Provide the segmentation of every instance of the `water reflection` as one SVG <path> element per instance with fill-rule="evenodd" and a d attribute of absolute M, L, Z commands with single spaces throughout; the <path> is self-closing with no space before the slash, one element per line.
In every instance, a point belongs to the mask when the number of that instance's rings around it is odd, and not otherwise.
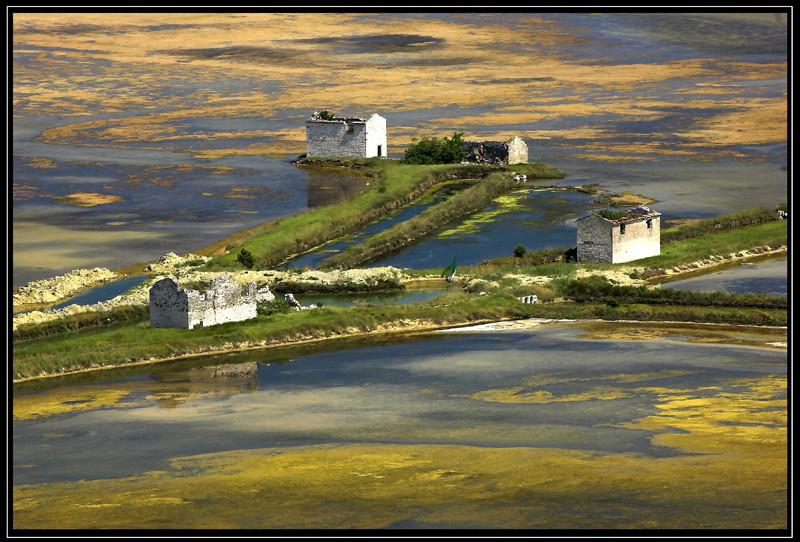
<path fill-rule="evenodd" d="M 349 175 L 308 172 L 307 191 L 307 207 L 314 208 L 328 206 L 340 203 L 350 199 L 364 190 L 367 186 L 368 178 Z"/>

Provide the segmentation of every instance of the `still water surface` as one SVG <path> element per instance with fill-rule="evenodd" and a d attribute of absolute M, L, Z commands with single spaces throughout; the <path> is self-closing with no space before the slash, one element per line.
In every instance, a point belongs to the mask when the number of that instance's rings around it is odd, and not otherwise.
<path fill-rule="evenodd" d="M 548 527 L 574 520 L 572 527 L 770 526 L 785 523 L 786 350 L 747 346 L 781 339 L 782 332 L 730 332 L 727 337 L 738 344 L 686 342 L 707 332 L 686 328 L 666 332 L 644 325 L 595 328 L 588 324 L 477 333 L 435 334 L 389 342 L 369 342 L 344 350 L 297 350 L 295 355 L 266 351 L 193 360 L 149 370 L 105 374 L 91 381 L 36 391 L 29 385 L 14 390 L 13 458 L 14 514 L 19 526 L 109 521 L 108 526 L 215 526 L 247 527 L 348 526 Z M 154 509 L 139 502 L 139 491 L 185 504 Z M 229 364 L 238 371 L 226 377 L 208 365 Z M 250 491 L 258 492 L 257 514 L 248 502 Z"/>
<path fill-rule="evenodd" d="M 776 260 L 758 263 L 744 264 L 721 271 L 662 283 L 662 288 L 706 292 L 721 291 L 739 294 L 760 294 L 772 296 L 788 296 L 788 261 L 786 257 Z"/>

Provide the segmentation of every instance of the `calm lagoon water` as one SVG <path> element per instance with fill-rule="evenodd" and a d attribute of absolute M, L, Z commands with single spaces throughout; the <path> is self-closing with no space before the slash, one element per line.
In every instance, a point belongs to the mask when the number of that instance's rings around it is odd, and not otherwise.
<path fill-rule="evenodd" d="M 683 279 L 665 282 L 661 284 L 661 288 L 706 292 L 721 291 L 740 294 L 760 294 L 774 296 L 788 296 L 788 260 L 784 258 L 760 263 L 745 264 L 721 271 Z"/>
<path fill-rule="evenodd" d="M 81 267 L 119 268 L 203 247 L 233 232 L 311 208 L 330 195 L 349 196 L 360 189 L 355 183 L 330 191 L 288 162 L 303 152 L 303 120 L 314 109 L 338 102 L 343 113 L 379 112 L 388 119 L 390 152 L 399 156 L 409 137 L 465 131 L 466 137 L 494 139 L 501 134 L 524 134 L 531 156 L 568 172 L 565 184 L 597 183 L 609 189 L 651 195 L 665 218 L 703 218 L 753 206 L 773 207 L 787 198 L 787 146 L 785 141 L 762 143 L 758 139 L 710 141 L 701 131 L 709 122 L 755 102 L 762 107 L 787 98 L 787 76 L 777 68 L 787 60 L 786 14 L 572 13 L 381 13 L 352 15 L 346 22 L 348 37 L 286 39 L 279 33 L 262 49 L 237 43 L 241 33 L 230 34 L 230 56 L 201 41 L 209 49 L 171 49 L 169 64 L 147 62 L 160 37 L 195 39 L 195 21 L 180 18 L 162 25 L 132 24 L 110 16 L 103 24 L 65 24 L 15 17 L 14 63 L 12 287 Z M 458 252 L 462 264 L 510 253 L 503 231 L 535 246 L 542 232 L 526 237 L 497 223 L 480 231 L 481 243 L 468 236 L 451 236 L 384 262 L 435 268 L 441 263 L 434 254 Z M 393 65 L 426 82 L 430 69 L 442 73 L 441 84 L 418 87 L 433 93 L 429 100 L 393 101 L 363 91 L 381 85 Z M 459 26 L 462 34 L 495 32 L 527 38 L 476 43 L 475 55 L 450 55 L 449 29 Z M 313 58 L 306 67 L 293 58 L 293 67 L 314 70 L 299 78 L 284 70 L 283 46 L 291 57 L 300 43 L 340 75 L 318 80 Z M 611 66 L 622 75 L 648 64 L 642 80 L 573 80 L 571 74 L 592 67 L 607 75 Z M 254 15 L 241 14 L 207 22 L 226 33 L 236 24 L 257 35 L 265 21 Z M 479 70 L 497 49 L 527 59 L 532 68 Z M 114 202 L 82 207 L 64 196 L 90 193 L 118 197 Z M 134 58 L 116 55 L 118 40 L 130 47 L 146 45 Z M 78 39 L 63 48 L 49 45 L 56 30 L 65 41 Z M 538 72 L 538 61 L 559 70 L 556 78 Z M 503 96 L 504 100 L 473 100 L 477 87 L 482 95 Z M 435 94 L 442 85 L 455 85 L 458 92 Z M 637 111 L 615 110 L 616 103 L 630 103 Z M 420 26 L 420 36 L 396 32 Z M 69 97 L 53 96 L 52 88 L 64 88 Z M 297 37 L 309 31 L 294 26 Z M 417 58 L 417 48 L 432 58 Z"/>
<path fill-rule="evenodd" d="M 107 373 L 35 392 L 42 384 L 17 386 L 14 395 L 13 484 L 15 524 L 32 528 L 69 517 L 68 525 L 107 519 L 101 508 L 86 516 L 90 504 L 117 503 L 109 526 L 140 527 L 138 491 L 178 498 L 187 505 L 160 509 L 155 526 L 191 527 L 194 515 L 205 514 L 204 525 L 222 524 L 237 527 L 294 527 L 300 515 L 307 525 L 406 526 L 548 527 L 560 525 L 564 515 L 575 520 L 573 527 L 591 527 L 580 511 L 590 509 L 592 517 L 606 517 L 597 525 L 626 528 L 646 525 L 671 528 L 701 524 L 737 527 L 779 525 L 786 520 L 785 455 L 779 454 L 786 430 L 786 351 L 735 344 L 707 344 L 686 342 L 700 330 L 682 329 L 643 340 L 621 340 L 601 333 L 654 333 L 640 326 L 596 327 L 554 325 L 524 330 L 447 334 L 365 343 L 341 351 L 327 347 L 286 352 L 264 351 L 184 361 L 170 366 Z M 276 490 L 286 481 L 302 487 L 319 476 L 340 490 L 322 495 L 319 488 L 288 499 L 293 490 Z M 254 516 L 244 511 L 229 525 L 226 521 L 250 490 L 259 490 L 258 506 L 268 511 Z M 240 491 L 232 458 L 252 458 L 250 481 Z M 691 499 L 683 488 L 662 486 L 665 475 L 693 479 Z M 463 503 L 487 490 L 493 488 L 478 508 L 460 509 L 444 491 Z M 552 515 L 548 521 L 527 512 L 534 504 Z M 220 363 L 239 373 L 212 376 Z M 544 488 L 558 484 L 559 497 L 550 501 Z M 269 457 L 291 462 L 282 466 L 262 465 Z M 782 340 L 777 332 L 756 337 L 761 341 Z M 488 468 L 481 454 L 490 454 L 500 462 Z M 703 499 L 703 520 L 698 519 L 695 499 Z M 390 479 L 390 473 L 406 472 L 406 482 Z M 380 486 L 380 500 L 362 499 Z M 587 491 L 602 490 L 602 498 L 587 498 Z M 188 493 L 182 483 L 202 483 Z M 350 457 L 342 468 L 339 451 Z M 736 337 L 754 337 L 745 330 Z"/>

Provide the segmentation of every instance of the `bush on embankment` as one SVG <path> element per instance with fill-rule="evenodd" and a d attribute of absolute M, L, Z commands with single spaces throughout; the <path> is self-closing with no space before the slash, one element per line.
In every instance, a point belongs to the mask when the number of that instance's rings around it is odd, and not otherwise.
<path fill-rule="evenodd" d="M 578 302 L 632 303 L 682 306 L 744 307 L 753 308 L 788 309 L 788 298 L 780 296 L 769 296 L 757 294 L 733 294 L 720 291 L 712 292 L 698 292 L 659 288 L 652 289 L 645 286 L 615 285 L 610 283 L 602 277 L 595 276 L 587 278 L 569 281 L 562 289 L 563 296 Z"/>
<path fill-rule="evenodd" d="M 286 280 L 278 281 L 271 287 L 271 291 L 283 294 L 290 293 L 294 294 L 305 293 L 325 294 L 377 292 L 402 290 L 406 287 L 400 283 L 399 279 L 387 278 L 376 278 L 362 283 L 346 282 L 321 283 Z"/>

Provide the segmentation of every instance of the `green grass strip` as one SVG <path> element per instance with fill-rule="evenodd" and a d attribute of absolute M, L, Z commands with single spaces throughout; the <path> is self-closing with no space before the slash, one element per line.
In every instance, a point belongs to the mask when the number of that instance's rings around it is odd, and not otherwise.
<path fill-rule="evenodd" d="M 655 306 L 638 304 L 611 306 L 604 304 L 576 303 L 523 304 L 511 295 L 501 294 L 482 296 L 454 293 L 426 303 L 403 305 L 381 305 L 362 307 L 332 307 L 261 316 L 251 320 L 191 330 L 169 329 L 150 329 L 145 320 L 138 320 L 66 333 L 56 336 L 15 342 L 13 346 L 12 377 L 16 379 L 94 368 L 118 366 L 143 360 L 201 353 L 215 347 L 239 345 L 265 345 L 337 336 L 343 333 L 366 333 L 376 330 L 379 326 L 401 321 L 422 321 L 443 326 L 474 322 L 533 317 L 579 319 L 626 319 L 650 321 L 705 322 L 735 324 L 786 326 L 787 310 L 722 307 Z"/>

